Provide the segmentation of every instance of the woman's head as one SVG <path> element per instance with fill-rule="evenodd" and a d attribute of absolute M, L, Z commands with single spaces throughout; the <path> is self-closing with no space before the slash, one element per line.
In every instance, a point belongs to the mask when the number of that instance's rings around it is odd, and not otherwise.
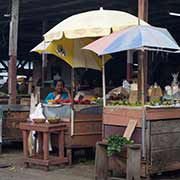
<path fill-rule="evenodd" d="M 63 80 L 59 80 L 55 82 L 55 91 L 58 93 L 62 93 L 64 90 L 65 84 Z"/>

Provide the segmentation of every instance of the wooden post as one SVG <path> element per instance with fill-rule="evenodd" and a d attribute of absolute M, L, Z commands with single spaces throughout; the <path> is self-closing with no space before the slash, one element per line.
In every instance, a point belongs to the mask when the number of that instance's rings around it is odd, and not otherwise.
<path fill-rule="evenodd" d="M 133 51 L 132 50 L 128 50 L 127 53 L 127 79 L 129 82 L 132 78 L 133 63 Z"/>
<path fill-rule="evenodd" d="M 148 0 L 138 0 L 138 17 L 143 20 L 148 21 Z"/>
<path fill-rule="evenodd" d="M 47 62 L 48 64 L 47 54 L 42 53 L 42 86 L 44 86 L 44 83 L 43 82 L 47 80 Z M 44 35 L 47 29 L 47 21 L 43 21 L 42 28 L 42 32 Z"/>
<path fill-rule="evenodd" d="M 2 143 L 0 141 L 0 154 L 2 154 Z"/>
<path fill-rule="evenodd" d="M 8 78 L 8 92 L 10 97 L 9 98 L 9 104 L 16 104 L 16 92 L 17 94 L 16 87 L 16 75 L 17 71 L 16 67 L 17 53 L 17 49 L 18 33 L 18 29 L 19 11 L 19 0 L 12 0 L 11 17 L 10 27 L 9 36 L 9 55 L 10 61 L 9 59 Z"/>
<path fill-rule="evenodd" d="M 145 102 L 147 97 L 147 58 L 148 60 L 147 52 L 139 52 L 138 57 L 138 89 L 138 101 L 142 101 L 140 102 L 144 105 Z M 143 20 L 148 21 L 148 0 L 138 0 L 138 18 L 142 19 Z"/>
<path fill-rule="evenodd" d="M 107 180 L 108 176 L 108 158 L 106 150 L 107 147 L 100 142 L 97 142 L 96 145 L 96 149 L 95 164 L 95 179 L 98 180 Z"/>
<path fill-rule="evenodd" d="M 31 76 L 31 60 L 28 60 L 28 71 L 29 69 L 28 74 L 28 80 Z"/>
<path fill-rule="evenodd" d="M 130 145 L 128 146 L 127 155 L 127 178 L 125 179 L 130 180 L 140 180 L 141 163 L 141 153 L 140 149 L 141 145 L 133 144 L 135 145 Z"/>

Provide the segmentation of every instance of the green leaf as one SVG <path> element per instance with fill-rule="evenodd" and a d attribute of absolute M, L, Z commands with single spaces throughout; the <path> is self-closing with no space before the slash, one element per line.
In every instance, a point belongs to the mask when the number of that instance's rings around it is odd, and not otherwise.
<path fill-rule="evenodd" d="M 134 142 L 130 140 L 129 140 L 124 137 L 122 137 L 117 135 L 113 135 L 108 138 L 108 143 L 107 152 L 108 156 L 112 156 L 113 154 L 113 153 L 117 152 L 121 152 L 122 149 L 124 145 L 128 144 L 132 144 Z"/>

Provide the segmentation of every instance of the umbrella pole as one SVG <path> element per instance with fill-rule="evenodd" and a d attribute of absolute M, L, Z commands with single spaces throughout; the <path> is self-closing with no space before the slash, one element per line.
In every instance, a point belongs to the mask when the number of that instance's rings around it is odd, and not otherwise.
<path fill-rule="evenodd" d="M 140 70 L 141 76 L 140 74 L 141 78 L 141 103 L 144 107 L 145 101 L 145 76 L 144 78 L 145 74 L 145 64 L 144 60 L 145 52 L 144 51 L 140 51 L 139 56 L 141 62 L 140 66 Z"/>
<path fill-rule="evenodd" d="M 72 100 L 71 109 L 71 136 L 75 135 L 74 134 L 74 69 L 72 66 L 71 73 L 71 96 Z"/>
<path fill-rule="evenodd" d="M 105 78 L 105 67 L 104 56 L 102 56 L 102 80 L 103 94 L 103 107 L 107 106 L 106 105 L 106 91 Z"/>

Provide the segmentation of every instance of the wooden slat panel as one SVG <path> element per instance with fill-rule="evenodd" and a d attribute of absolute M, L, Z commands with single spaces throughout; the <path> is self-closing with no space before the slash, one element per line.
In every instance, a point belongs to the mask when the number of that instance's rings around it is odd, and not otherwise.
<path fill-rule="evenodd" d="M 94 122 L 96 121 L 92 122 L 87 122 L 85 121 L 80 123 L 76 122 L 75 121 L 75 126 L 74 131 L 75 129 L 75 134 L 78 133 L 78 134 L 81 133 L 98 133 L 102 132 L 102 122 Z"/>
<path fill-rule="evenodd" d="M 169 133 L 156 135 L 152 136 L 151 137 L 151 145 L 152 151 L 157 150 L 165 150 L 166 152 L 166 149 L 176 148 L 180 148 L 180 132 L 174 133 L 169 132 Z"/>
<path fill-rule="evenodd" d="M 104 109 L 103 120 L 103 124 L 115 125 L 126 126 L 127 126 L 127 125 L 129 121 L 129 120 L 134 119 L 132 120 L 137 120 L 137 127 L 141 127 L 142 113 L 142 109 L 138 109 L 128 108 L 127 109 L 123 108 L 124 109 L 120 108 L 106 108 Z"/>
<path fill-rule="evenodd" d="M 83 121 L 88 120 L 101 120 L 102 119 L 102 115 L 86 114 L 84 114 L 76 113 L 75 118 L 77 120 L 85 120 Z"/>
<path fill-rule="evenodd" d="M 176 148 L 178 149 L 173 149 L 158 151 L 152 151 L 151 154 L 152 159 L 151 162 L 152 171 L 161 172 L 164 170 L 170 170 L 166 167 L 170 167 L 174 165 L 175 164 L 180 162 L 180 158 L 179 151 L 180 153 L 180 148 Z"/>
<path fill-rule="evenodd" d="M 173 162 L 175 163 L 171 163 L 165 164 L 167 165 L 163 167 L 163 169 L 158 168 L 160 167 L 154 166 L 150 168 L 149 169 L 149 173 L 152 174 L 158 173 L 164 171 L 164 172 L 178 170 L 180 169 L 180 163 L 178 162 Z"/>
<path fill-rule="evenodd" d="M 78 136 L 74 136 L 70 138 L 70 146 L 75 147 L 95 147 L 97 141 L 101 141 L 102 140 L 102 136 L 101 135 L 97 135 L 98 134 L 94 135 L 90 135 Z"/>
<path fill-rule="evenodd" d="M 153 173 L 161 171 L 166 171 L 171 169 L 173 170 L 177 169 L 178 166 L 174 165 L 177 163 L 180 163 L 180 154 L 179 156 L 180 148 L 180 120 L 174 119 L 169 119 L 169 120 L 149 121 L 151 122 L 150 129 L 151 129 L 150 134 L 150 154 L 151 160 L 150 162 L 151 166 L 150 171 Z"/>
<path fill-rule="evenodd" d="M 151 135 L 158 134 L 166 133 L 170 132 L 171 133 L 180 132 L 180 119 L 170 119 L 168 120 L 163 120 L 155 121 L 151 122 Z"/>
<path fill-rule="evenodd" d="M 173 119 L 180 118 L 180 108 L 157 108 L 155 109 L 148 109 L 146 113 L 146 119 L 149 120 L 167 119 Z"/>

